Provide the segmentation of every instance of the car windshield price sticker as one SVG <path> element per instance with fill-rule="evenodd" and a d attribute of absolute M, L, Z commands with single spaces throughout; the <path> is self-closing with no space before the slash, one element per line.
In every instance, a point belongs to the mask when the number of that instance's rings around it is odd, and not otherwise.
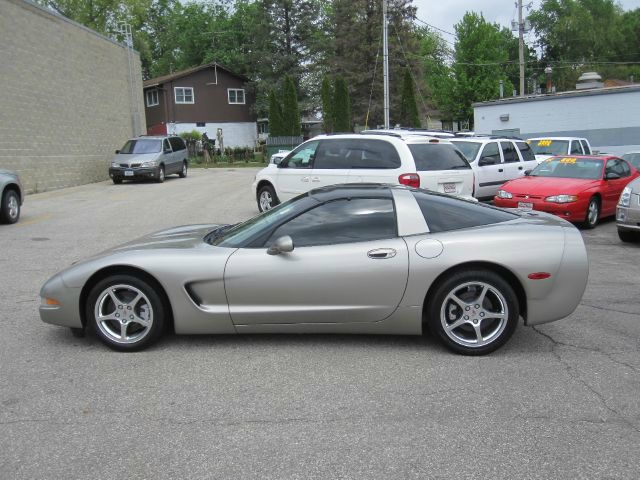
<path fill-rule="evenodd" d="M 538 141 L 538 146 L 550 146 L 552 144 L 552 140 L 542 140 Z"/>
<path fill-rule="evenodd" d="M 565 157 L 560 159 L 560 163 L 567 164 L 575 164 L 577 160 L 577 158 L 573 157 Z"/>

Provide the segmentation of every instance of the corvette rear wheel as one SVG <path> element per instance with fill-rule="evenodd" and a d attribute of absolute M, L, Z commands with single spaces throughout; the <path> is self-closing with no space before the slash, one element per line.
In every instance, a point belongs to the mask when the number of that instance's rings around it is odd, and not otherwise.
<path fill-rule="evenodd" d="M 519 305 L 514 291 L 504 279 L 492 271 L 473 270 L 452 274 L 438 285 L 427 310 L 427 318 L 429 329 L 450 349 L 457 353 L 469 355 L 481 355 L 489 353 L 499 348 L 511 337 L 517 325 L 519 316 Z"/>
<path fill-rule="evenodd" d="M 102 342 L 113 349 L 121 351 L 135 351 L 145 348 L 157 340 L 164 331 L 166 317 L 162 300 L 153 287 L 141 279 L 131 275 L 115 275 L 104 279 L 96 284 L 90 292 L 86 306 L 86 318 Z"/>

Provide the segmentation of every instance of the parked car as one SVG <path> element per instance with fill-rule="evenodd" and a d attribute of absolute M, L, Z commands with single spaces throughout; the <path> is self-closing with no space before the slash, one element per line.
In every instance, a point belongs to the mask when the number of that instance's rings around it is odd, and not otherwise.
<path fill-rule="evenodd" d="M 539 163 L 553 156 L 566 155 L 592 155 L 593 153 L 589 142 L 586 138 L 574 137 L 537 137 L 527 139 Z"/>
<path fill-rule="evenodd" d="M 157 340 L 169 325 L 179 334 L 293 333 L 347 333 L 420 335 L 428 327 L 447 347 L 458 353 L 474 355 L 487 354 L 507 342 L 522 316 L 527 326 L 558 320 L 572 313 L 580 301 L 587 283 L 588 263 L 582 236 L 571 224 L 544 213 L 512 213 L 483 204 L 423 190 L 393 185 L 335 185 L 313 190 L 241 224 L 222 226 L 200 225 L 179 227 L 152 234 L 74 265 L 50 278 L 41 289 L 40 316 L 44 322 L 74 328 L 76 333 L 89 326 L 108 347 L 125 351 L 140 349 Z M 536 255 L 522 255 L 522 245 L 535 245 Z"/>
<path fill-rule="evenodd" d="M 345 183 L 378 183 L 401 184 L 471 198 L 473 194 L 473 171 L 464 156 L 447 140 L 421 135 L 406 135 L 394 132 L 328 135 L 318 136 L 298 146 L 277 165 L 270 164 L 256 175 L 252 188 L 260 211 L 265 211 L 280 203 L 317 187 Z"/>
<path fill-rule="evenodd" d="M 575 157 L 560 156 L 551 158 L 542 163 L 526 176 L 506 183 L 499 191 L 494 200 L 495 206 L 517 208 L 525 211 L 538 210 L 554 214 L 574 223 L 580 223 L 587 228 L 594 228 L 601 217 L 614 215 L 621 192 L 628 183 L 639 175 L 638 171 L 630 167 L 626 161 L 616 157 L 587 156 Z"/>
<path fill-rule="evenodd" d="M 16 223 L 19 219 L 24 197 L 23 190 L 19 177 L 16 173 L 6 170 L 0 170 L 0 223 L 4 223 L 11 224 Z"/>
<path fill-rule="evenodd" d="M 635 169 L 640 171 L 640 152 L 629 152 L 627 153 L 626 153 L 621 157 L 634 167 Z"/>
<path fill-rule="evenodd" d="M 275 153 L 271 155 L 269 163 L 270 164 L 278 165 L 290 152 L 290 150 L 284 150 Z"/>
<path fill-rule="evenodd" d="M 618 203 L 616 215 L 617 229 L 619 237 L 623 242 L 640 242 L 640 178 L 637 178 L 624 187 Z"/>
<path fill-rule="evenodd" d="M 187 177 L 188 165 L 188 151 L 184 140 L 177 136 L 144 136 L 129 139 L 120 150 L 116 150 L 116 155 L 111 164 L 109 174 L 114 184 L 119 184 L 126 179 L 153 179 L 160 183 L 164 182 L 166 175 L 177 174 L 182 178 Z"/>
<path fill-rule="evenodd" d="M 450 140 L 467 158 L 475 173 L 475 183 L 474 194 L 476 198 L 484 200 L 494 198 L 501 185 L 508 181 L 522 176 L 526 170 L 533 170 L 538 164 L 530 147 L 525 141 L 506 138 L 474 136 L 463 138 L 457 138 Z"/>

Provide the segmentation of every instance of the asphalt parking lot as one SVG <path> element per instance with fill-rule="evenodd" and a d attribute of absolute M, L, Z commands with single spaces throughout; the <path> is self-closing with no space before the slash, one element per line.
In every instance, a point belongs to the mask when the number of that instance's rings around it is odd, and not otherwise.
<path fill-rule="evenodd" d="M 0 479 L 64 478 L 369 479 L 443 478 L 637 479 L 640 471 L 640 298 L 638 274 L 640 247 L 620 244 L 612 221 L 606 221 L 592 231 L 583 231 L 590 257 L 590 280 L 581 305 L 569 318 L 534 328 L 520 326 L 506 346 L 489 356 L 478 358 L 453 355 L 431 337 L 319 336 L 237 336 L 167 337 L 147 351 L 131 354 L 111 352 L 91 335 L 78 340 L 66 329 L 43 324 L 38 317 L 39 288 L 47 278 L 74 261 L 152 231 L 179 224 L 237 222 L 258 213 L 249 188 L 256 169 L 193 170 L 185 180 L 170 176 L 164 184 L 145 183 L 117 185 L 106 182 L 27 196 L 19 224 L 0 227 L 0 322 Z"/>

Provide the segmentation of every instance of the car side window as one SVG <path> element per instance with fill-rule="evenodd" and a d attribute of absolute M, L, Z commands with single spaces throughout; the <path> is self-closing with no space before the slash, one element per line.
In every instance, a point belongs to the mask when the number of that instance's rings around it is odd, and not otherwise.
<path fill-rule="evenodd" d="M 168 139 L 174 152 L 180 151 L 185 149 L 184 143 L 182 139 L 179 137 L 172 137 Z"/>
<path fill-rule="evenodd" d="M 171 151 L 171 147 L 169 142 L 168 139 L 164 139 L 163 144 L 163 150 L 168 151 L 166 150 Z"/>
<path fill-rule="evenodd" d="M 585 140 L 580 140 L 580 142 L 586 155 L 591 155 L 592 153 L 590 148 L 589 147 L 589 146 Z"/>
<path fill-rule="evenodd" d="M 389 198 L 353 198 L 332 201 L 325 203 L 305 212 L 277 228 L 268 239 L 265 246 L 269 246 L 280 237 L 287 235 L 291 236 L 295 247 L 315 246 L 361 242 L 393 238 L 397 237 L 396 219 L 393 201 Z"/>
<path fill-rule="evenodd" d="M 535 159 L 535 155 L 532 150 L 530 146 L 530 145 L 525 142 L 515 142 L 521 154 L 524 161 L 534 161 Z"/>
<path fill-rule="evenodd" d="M 579 141 L 575 140 L 574 139 L 571 143 L 571 145 L 570 154 L 574 154 L 581 155 L 583 154 L 582 148 Z"/>
<path fill-rule="evenodd" d="M 382 169 L 392 169 L 399 168 L 401 164 L 399 156 L 393 145 L 386 141 L 366 139 L 333 139 L 321 141 L 316 153 L 313 168 L 318 169 L 342 169 L 359 168 Z"/>
<path fill-rule="evenodd" d="M 623 161 L 620 161 L 621 169 L 623 173 L 622 177 L 626 177 L 630 175 L 631 175 L 631 170 L 627 162 Z"/>
<path fill-rule="evenodd" d="M 511 163 L 520 161 L 517 153 L 515 147 L 512 142 L 500 142 L 502 150 L 505 163 Z"/>
<path fill-rule="evenodd" d="M 479 162 L 479 166 L 500 164 L 501 160 L 497 142 L 492 142 L 485 145 L 483 150 Z"/>
<path fill-rule="evenodd" d="M 302 145 L 297 148 L 288 156 L 283 161 L 279 166 L 286 168 L 307 169 L 312 168 L 315 155 L 319 142 L 320 141 L 313 141 Z"/>
<path fill-rule="evenodd" d="M 615 159 L 607 161 L 605 172 L 605 176 L 610 173 L 615 173 L 621 177 L 625 177 L 630 175 L 630 170 L 626 164 L 623 160 Z"/>

